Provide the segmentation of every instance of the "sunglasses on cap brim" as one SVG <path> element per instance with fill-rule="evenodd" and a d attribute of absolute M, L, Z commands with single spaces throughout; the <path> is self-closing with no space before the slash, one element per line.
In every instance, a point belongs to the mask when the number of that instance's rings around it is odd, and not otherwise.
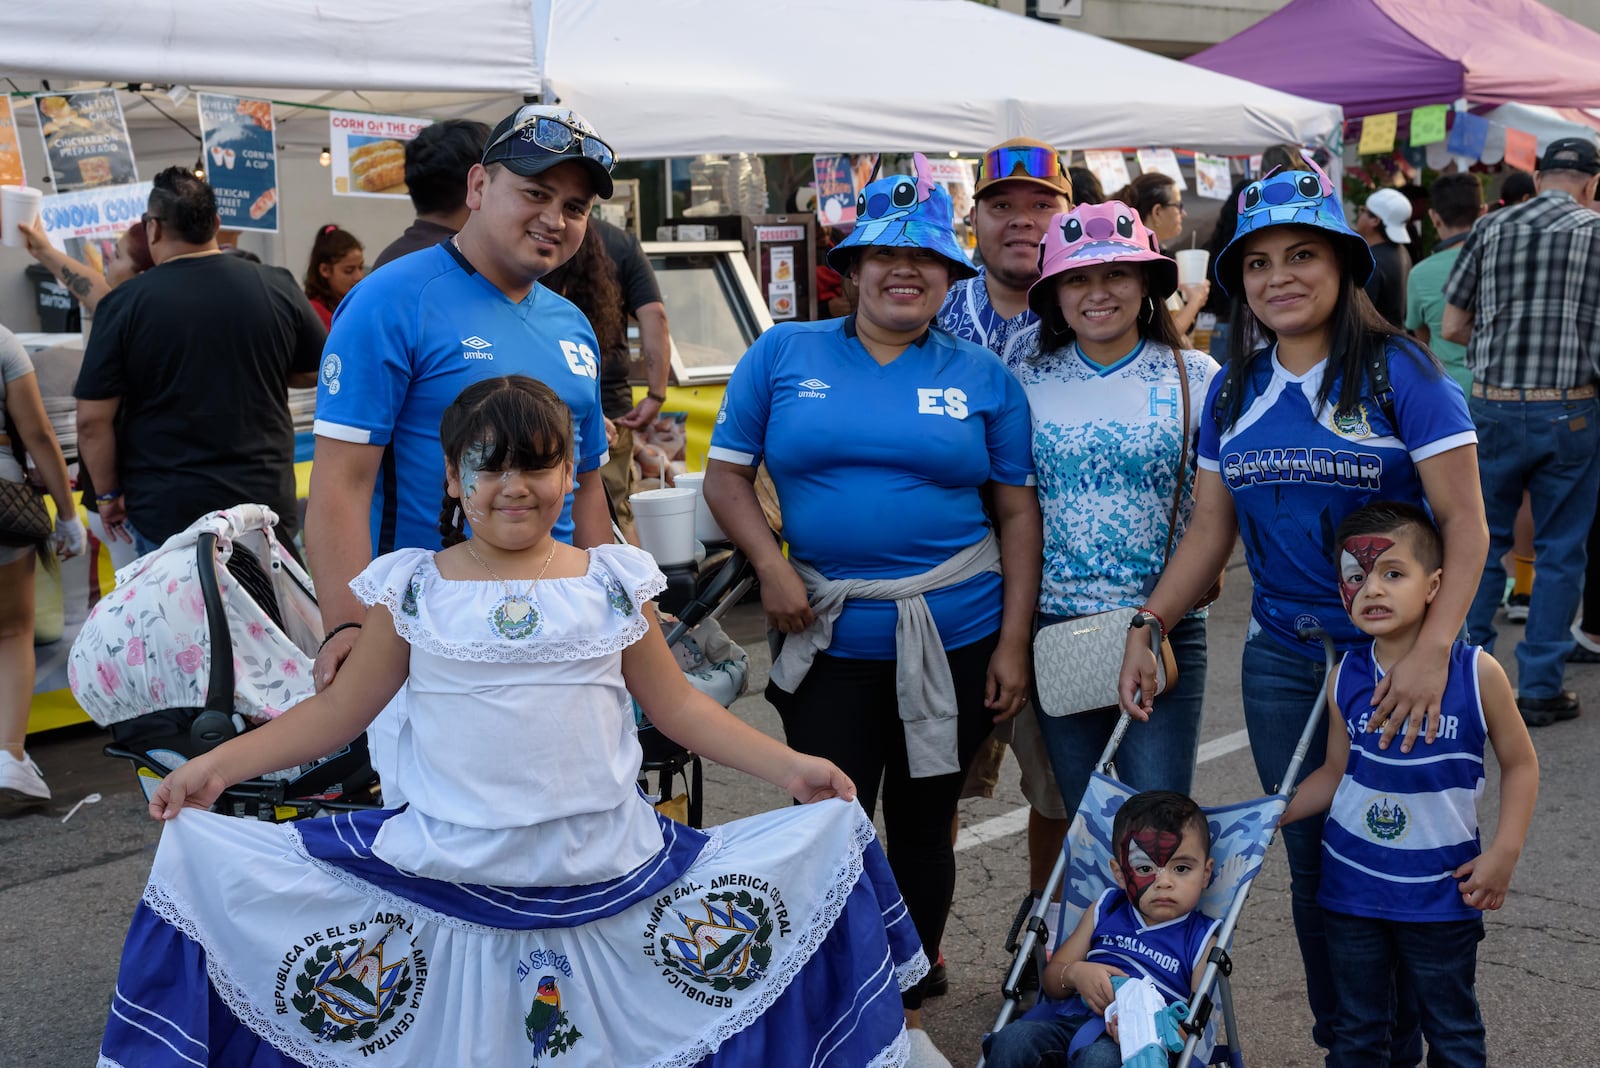
<path fill-rule="evenodd" d="M 1024 176 L 1047 180 L 1057 180 L 1063 175 L 1058 153 L 1054 149 L 1038 146 L 1002 146 L 986 152 L 980 162 L 979 181 L 996 180 Z"/>
<path fill-rule="evenodd" d="M 609 173 L 615 164 L 615 156 L 610 146 L 600 139 L 558 118 L 541 114 L 524 116 L 519 112 L 510 129 L 486 148 L 483 157 L 485 163 L 517 158 L 551 155 L 580 155 L 595 162 Z"/>

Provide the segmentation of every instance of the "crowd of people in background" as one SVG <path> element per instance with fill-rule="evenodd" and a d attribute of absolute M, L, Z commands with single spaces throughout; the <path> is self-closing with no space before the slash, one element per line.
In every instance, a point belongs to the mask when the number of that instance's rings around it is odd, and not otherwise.
<path fill-rule="evenodd" d="M 1342 760 L 1367 732 L 1404 755 L 1432 747 L 1467 686 L 1493 688 L 1486 744 L 1526 775 L 1526 732 L 1580 715 L 1565 664 L 1600 662 L 1600 223 L 1600 150 L 1581 138 L 1553 141 L 1532 176 L 1511 173 L 1491 203 L 1476 173 L 1441 175 L 1417 202 L 1395 187 L 1374 190 L 1348 219 L 1341 194 L 1312 157 L 1279 145 L 1231 193 L 1208 240 L 1212 279 L 1181 285 L 1169 248 L 1187 229 L 1182 187 L 1153 172 L 1110 194 L 1046 143 L 1013 137 L 981 156 L 971 216 L 978 267 L 956 241 L 950 196 L 923 174 L 884 176 L 863 189 L 856 229 L 824 239 L 817 322 L 773 326 L 737 362 L 712 438 L 703 493 L 720 526 L 753 563 L 776 651 L 766 695 L 813 788 L 883 809 L 887 859 L 929 974 L 901 977 L 911 1065 L 948 1065 L 924 1029 L 926 1005 L 949 987 L 941 942 L 955 887 L 959 799 L 993 794 L 1008 745 L 1022 768 L 1031 890 L 1040 893 L 1094 764 L 1122 711 L 1135 717 L 1117 768 L 1134 789 L 1187 795 L 1193 782 L 1208 671 L 1207 607 L 1238 544 L 1255 591 L 1240 666 L 1245 719 L 1261 788 L 1273 792 L 1319 691 L 1348 697 L 1355 667 L 1325 678 L 1320 632 L 1364 675 L 1370 714 L 1321 726 L 1301 773 L 1323 799 L 1299 803 L 1283 833 L 1314 1042 L 1340 1062 L 1418 1063 L 1423 1045 L 1483 1064 L 1483 1024 L 1469 988 L 1446 1007 L 1415 987 L 1413 927 L 1445 918 L 1464 926 L 1447 965 L 1471 978 L 1484 908 L 1500 907 L 1537 786 L 1519 777 L 1493 849 L 1452 869 L 1466 909 L 1355 901 L 1332 841 L 1352 832 L 1321 754 Z M 359 588 L 375 558 L 457 544 L 472 525 L 538 512 L 555 544 L 589 550 L 632 535 L 627 502 L 670 379 L 667 309 L 638 239 L 589 215 L 613 187 L 610 148 L 570 109 L 530 104 L 498 124 L 436 122 L 407 145 L 404 163 L 417 219 L 369 265 L 362 240 L 333 222 L 318 228 L 303 278 L 220 248 L 212 190 L 185 167 L 158 173 L 144 218 L 120 237 L 103 275 L 60 254 L 36 224 L 22 226 L 28 249 L 96 317 L 76 384 L 79 485 L 93 531 L 120 563 L 152 550 L 204 513 L 248 500 L 272 507 L 285 545 L 300 538 L 288 389 L 317 386 L 315 457 L 303 541 L 327 633 L 314 664 L 319 691 L 347 672 L 371 675 L 371 600 Z M 571 420 L 551 485 L 479 513 L 462 456 L 442 452 L 440 419 L 490 375 L 533 378 Z M 1126 607 L 1160 630 L 1178 663 L 1177 685 L 1160 693 L 1145 632 L 1129 632 L 1116 707 L 1065 718 L 1040 709 L 1030 651 L 1038 628 Z M 0 550 L 0 795 L 30 805 L 51 795 L 23 745 L 33 676 L 31 571 L 46 553 L 32 545 Z M 55 504 L 54 550 L 64 559 L 89 545 L 25 352 L 0 330 L 0 480 L 20 481 L 27 453 Z M 415 780 L 406 688 L 372 708 L 369 743 L 392 809 Z M 1401 644 L 1352 606 L 1410 567 L 1427 590 Z M 1465 648 L 1493 652 L 1506 599 L 1524 621 L 1515 692 Z M 1077 954 L 1044 981 L 1046 993 L 1095 1005 Z M 764 465 L 783 509 L 781 546 L 755 489 Z M 628 376 L 632 325 L 647 384 L 638 401 Z M 1201 314 L 1217 318 L 1209 355 L 1193 345 Z M 1352 533 L 1340 524 L 1381 502 L 1390 509 Z M 506 460 L 495 495 L 528 473 Z M 1370 998 L 1351 992 L 1351 968 L 1371 976 Z M 466 344 L 493 348 L 494 362 L 461 359 Z M 1020 1045 L 1003 1063 L 1038 1064 Z M 1322 466 L 1293 456 L 1357 456 Z"/>

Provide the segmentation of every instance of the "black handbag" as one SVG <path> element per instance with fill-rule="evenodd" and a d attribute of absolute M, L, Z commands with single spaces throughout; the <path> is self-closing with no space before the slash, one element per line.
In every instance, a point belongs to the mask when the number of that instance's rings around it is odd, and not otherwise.
<path fill-rule="evenodd" d="M 50 537 L 53 527 L 47 510 L 40 496 L 26 480 L 26 456 L 15 427 L 8 415 L 5 421 L 5 430 L 10 439 L 13 452 L 24 474 L 24 481 L 16 482 L 0 479 L 0 545 L 21 546 L 42 544 Z"/>

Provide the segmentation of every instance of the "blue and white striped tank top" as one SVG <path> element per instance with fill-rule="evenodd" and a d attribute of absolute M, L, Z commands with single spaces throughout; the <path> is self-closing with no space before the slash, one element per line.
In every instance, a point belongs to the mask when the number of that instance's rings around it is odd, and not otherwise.
<path fill-rule="evenodd" d="M 1324 858 L 1318 901 L 1325 908 L 1345 914 L 1421 923 L 1476 918 L 1482 912 L 1464 905 L 1453 870 L 1480 853 L 1476 802 L 1484 788 L 1484 755 L 1487 732 L 1477 684 L 1478 648 L 1457 640 L 1452 648 L 1438 736 L 1432 744 L 1419 740 L 1410 753 L 1402 753 L 1397 742 L 1384 751 L 1378 748 L 1379 734 L 1365 731 L 1373 689 L 1382 675 L 1370 643 L 1344 654 L 1334 693 L 1351 743 L 1350 756 L 1323 829 Z"/>

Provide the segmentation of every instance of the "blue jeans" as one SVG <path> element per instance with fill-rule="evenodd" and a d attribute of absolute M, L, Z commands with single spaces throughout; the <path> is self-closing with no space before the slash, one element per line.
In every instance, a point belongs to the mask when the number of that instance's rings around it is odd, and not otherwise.
<path fill-rule="evenodd" d="M 159 548 L 163 542 L 155 542 L 143 536 L 132 524 L 125 521 L 124 528 L 131 537 L 135 553 L 139 556 L 143 556 L 154 551 Z"/>
<path fill-rule="evenodd" d="M 1175 626 L 1169 639 L 1178 670 L 1175 687 L 1155 699 L 1151 721 L 1132 723 L 1114 758 L 1119 778 L 1137 790 L 1168 789 L 1187 795 L 1191 788 L 1198 746 L 1207 667 L 1206 620 L 1188 617 Z M 1052 717 L 1038 711 L 1037 700 L 1033 705 L 1067 813 L 1075 813 L 1099 756 L 1112 733 L 1119 714 L 1116 710 L 1089 712 L 1073 716 Z M 1040 615 L 1040 625 L 1061 621 L 1062 616 Z"/>
<path fill-rule="evenodd" d="M 1561 693 L 1566 659 L 1573 645 L 1569 629 L 1581 599 L 1585 575 L 1587 538 L 1600 488 L 1600 403 L 1596 399 L 1529 403 L 1471 399 L 1468 406 L 1477 428 L 1479 472 L 1491 542 L 1483 576 L 1466 621 L 1472 641 L 1493 652 L 1496 636 L 1493 620 L 1505 587 L 1505 571 L 1500 558 L 1511 549 L 1514 523 L 1525 487 L 1529 492 L 1535 531 L 1536 569 L 1524 639 L 1517 647 L 1519 696 L 1548 699 Z"/>
<path fill-rule="evenodd" d="M 1079 1051 L 1068 1061 L 1067 1050 L 1082 1022 L 1063 1018 L 1045 1020 L 1016 1020 L 991 1037 L 986 1055 L 986 1068 L 1121 1068 L 1122 1060 L 1119 1045 L 1107 1035 L 1103 1035 Z"/>
<path fill-rule="evenodd" d="M 1252 753 L 1262 788 L 1269 792 L 1284 790 L 1283 777 L 1313 705 L 1324 685 L 1325 667 L 1321 661 L 1309 659 L 1266 633 L 1252 619 L 1241 662 L 1241 696 Z M 1306 976 L 1307 998 L 1313 1014 L 1313 1040 L 1324 1049 L 1331 1049 L 1337 1002 L 1322 909 L 1317 903 L 1322 853 L 1323 815 L 1308 817 L 1280 830 L 1290 869 L 1292 915 Z M 1399 990 L 1395 1043 L 1390 1064 L 1415 1065 L 1420 1061 L 1420 1037 L 1416 1027 L 1416 997 L 1407 987 Z M 1295 781 L 1296 785 L 1325 761 L 1328 721 L 1324 715 L 1318 725 Z M 1392 1001 L 1395 996 L 1393 985 L 1384 985 L 1383 998 Z"/>
<path fill-rule="evenodd" d="M 1388 976 L 1411 989 L 1427 992 L 1420 1000 L 1421 1025 L 1428 1042 L 1429 1068 L 1482 1068 L 1486 1063 L 1485 1031 L 1475 994 L 1476 949 L 1485 932 L 1482 918 L 1449 922 L 1407 922 L 1352 916 L 1329 911 L 1325 915 L 1338 1006 L 1330 1064 L 1336 1068 L 1385 1068 L 1389 1063 L 1391 1012 L 1382 977 Z"/>

